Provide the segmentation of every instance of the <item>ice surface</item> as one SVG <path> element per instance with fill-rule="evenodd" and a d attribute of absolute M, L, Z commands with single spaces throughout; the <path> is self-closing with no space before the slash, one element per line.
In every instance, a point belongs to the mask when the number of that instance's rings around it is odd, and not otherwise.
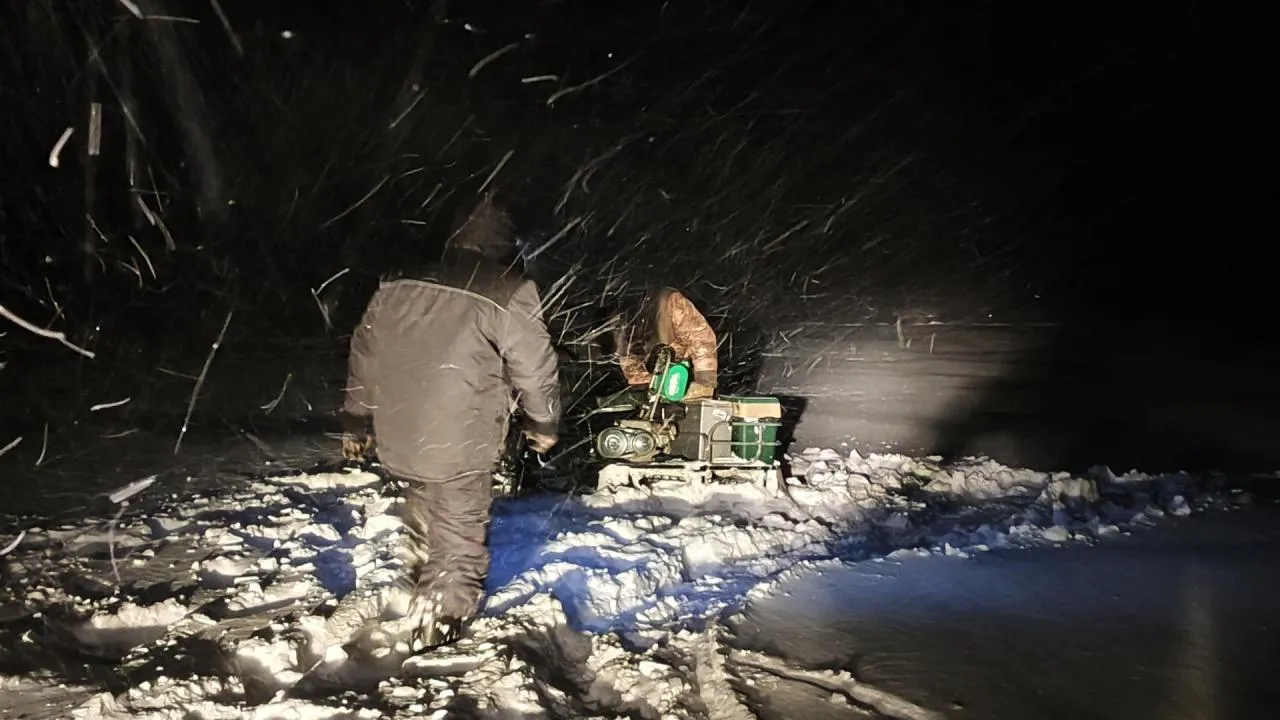
<path fill-rule="evenodd" d="M 52 548 L 95 548 L 104 540 L 88 526 L 31 531 L 14 553 L 26 613 L 44 613 L 55 603 L 69 603 L 83 616 L 72 633 L 82 648 L 112 645 L 131 662 L 152 666 L 151 677 L 118 694 L 101 693 L 78 707 L 75 717 L 342 717 L 429 716 L 463 704 L 476 710 L 523 717 L 540 715 L 740 718 L 754 715 L 735 688 L 741 663 L 723 648 L 721 620 L 792 577 L 840 565 L 909 553 L 964 559 L 992 548 L 1090 541 L 1217 503 L 1191 476 L 1114 475 L 1102 468 L 1083 478 L 1011 468 L 981 458 L 945 465 L 933 459 L 808 449 L 789 458 L 791 476 L 777 495 L 751 485 L 624 487 L 581 497 L 545 495 L 496 502 L 491 530 L 493 561 L 485 607 L 469 639 L 451 648 L 373 668 L 353 663 L 323 663 L 321 699 L 303 700 L 283 694 L 315 664 L 317 648 L 292 639 L 318 627 L 313 612 L 359 585 L 362 593 L 388 593 L 399 571 L 397 501 L 385 495 L 378 476 L 356 471 L 265 478 L 210 497 L 167 504 L 122 517 L 113 537 L 129 541 L 118 594 L 97 549 L 56 558 L 62 567 L 98 580 L 71 587 L 56 584 L 42 564 Z M 850 703 L 870 703 L 889 717 L 930 717 L 929 713 L 848 678 L 792 667 L 788 675 L 820 683 Z M 164 599 L 121 599 L 166 582 L 172 592 Z M 220 645 L 219 661 L 209 656 L 208 643 Z M 365 699 L 353 707 L 343 689 Z M 362 714 L 375 704 L 383 715 Z"/>
<path fill-rule="evenodd" d="M 1269 717 L 1280 698 L 1272 669 L 1280 655 L 1280 628 L 1272 621 L 1280 587 L 1280 507 L 1266 503 L 1247 512 L 1211 513 L 1110 541 L 1101 549 L 1078 544 L 978 555 L 971 559 L 906 554 L 879 562 L 829 563 L 821 572 L 797 576 L 756 600 L 729 623 L 739 648 L 767 649 L 770 657 L 746 656 L 781 682 L 761 691 L 771 706 L 815 693 L 808 678 L 795 676 L 794 667 L 855 669 L 857 680 L 954 716 L 998 720 L 1060 716 L 1123 720 Z"/>

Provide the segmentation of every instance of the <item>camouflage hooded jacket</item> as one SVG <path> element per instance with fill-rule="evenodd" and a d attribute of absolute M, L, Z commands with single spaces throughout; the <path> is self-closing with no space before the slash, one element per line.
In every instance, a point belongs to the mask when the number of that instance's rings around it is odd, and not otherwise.
<path fill-rule="evenodd" d="M 647 355 L 655 343 L 670 345 L 678 359 L 690 361 L 693 367 L 693 379 L 697 387 L 691 388 L 690 398 L 710 396 L 717 384 L 718 364 L 716 334 L 702 314 L 682 292 L 669 288 L 661 288 L 644 310 L 645 316 L 640 321 L 621 330 L 618 344 L 620 365 L 627 382 L 632 385 L 647 385 L 653 376 L 646 368 Z"/>

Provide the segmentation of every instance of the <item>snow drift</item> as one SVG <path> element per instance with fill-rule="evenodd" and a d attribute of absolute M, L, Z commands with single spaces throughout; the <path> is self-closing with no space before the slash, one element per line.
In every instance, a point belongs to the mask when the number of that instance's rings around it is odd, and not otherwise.
<path fill-rule="evenodd" d="M 180 487 L 153 488 L 154 502 L 105 529 L 101 523 L 29 529 L 12 556 L 10 624 L 18 628 L 9 655 L 25 660 L 29 674 L 0 677 L 2 688 L 81 687 L 73 717 L 236 718 L 443 717 L 469 714 L 490 717 L 755 717 L 736 691 L 734 665 L 779 662 L 724 650 L 721 624 L 755 594 L 768 592 L 781 578 L 834 562 L 856 561 L 904 552 L 967 554 L 996 548 L 1093 540 L 1220 501 L 1207 482 L 1183 475 L 1114 474 L 1102 468 L 1084 477 L 1016 469 L 978 458 L 945 466 L 935 459 L 811 450 L 792 456 L 786 486 L 776 497 L 746 484 L 692 487 L 671 483 L 570 498 L 546 495 L 497 502 L 490 536 L 494 557 L 485 610 L 468 639 L 456 646 L 380 667 L 350 665 L 329 676 L 295 685 L 315 662 L 301 632 L 318 622 L 315 613 L 353 589 L 387 589 L 399 570 L 397 500 L 378 476 L 360 471 L 268 477 L 214 493 L 190 494 Z M 828 672 L 822 681 L 887 717 L 932 717 L 929 711 Z M 74 676 L 63 659 L 87 654 L 112 660 L 110 676 Z"/>

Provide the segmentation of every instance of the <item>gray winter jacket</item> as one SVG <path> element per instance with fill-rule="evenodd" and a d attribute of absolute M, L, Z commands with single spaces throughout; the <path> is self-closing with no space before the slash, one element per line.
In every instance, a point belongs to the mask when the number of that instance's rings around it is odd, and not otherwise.
<path fill-rule="evenodd" d="M 372 417 L 381 463 L 396 476 L 425 481 L 447 479 L 463 473 L 492 469 L 502 452 L 514 393 L 534 431 L 555 435 L 561 416 L 557 359 L 548 336 L 536 287 L 516 271 L 473 251 L 456 250 L 447 254 L 443 262 L 426 270 L 382 282 L 352 337 L 344 411 L 356 417 Z"/>

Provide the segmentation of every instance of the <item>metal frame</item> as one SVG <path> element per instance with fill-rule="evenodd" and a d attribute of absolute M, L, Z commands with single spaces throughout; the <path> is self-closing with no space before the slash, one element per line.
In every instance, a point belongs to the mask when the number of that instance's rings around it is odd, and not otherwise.
<path fill-rule="evenodd" d="M 730 449 L 731 457 L 738 462 L 726 462 L 722 460 L 716 460 L 709 458 L 705 460 L 698 459 L 698 462 L 705 462 L 709 464 L 721 464 L 733 466 L 746 465 L 768 466 L 773 463 L 756 460 L 747 460 L 732 454 L 734 448 L 740 446 L 754 447 L 758 450 L 762 450 L 766 447 L 777 448 L 781 447 L 781 442 L 776 440 L 767 443 L 762 440 L 754 442 L 732 440 L 732 428 L 735 422 L 721 420 L 712 425 L 709 432 L 695 432 L 690 434 L 696 437 L 706 438 L 708 450 L 714 447 L 722 447 L 727 444 Z M 727 424 L 730 428 L 730 440 L 724 441 L 717 441 L 711 435 L 715 430 Z"/>

